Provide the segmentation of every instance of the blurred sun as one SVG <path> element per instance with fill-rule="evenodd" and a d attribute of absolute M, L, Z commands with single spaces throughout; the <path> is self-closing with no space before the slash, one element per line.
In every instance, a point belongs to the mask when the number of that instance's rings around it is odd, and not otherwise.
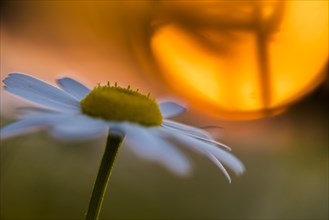
<path fill-rule="evenodd" d="M 187 26 L 181 22 L 169 22 L 156 28 L 151 41 L 151 49 L 167 83 L 179 94 L 201 109 L 212 112 L 221 117 L 232 119 L 249 119 L 273 115 L 286 109 L 288 105 L 299 99 L 318 85 L 324 78 L 323 69 L 328 59 L 328 1 L 277 1 L 271 4 L 250 2 L 242 6 L 235 3 L 230 4 L 230 10 L 242 11 L 241 19 L 237 21 L 236 17 L 223 18 L 223 14 L 217 14 L 204 13 L 205 18 L 218 18 L 218 24 L 209 27 L 198 25 Z M 207 8 L 206 4 L 200 4 L 202 12 L 202 7 Z"/>

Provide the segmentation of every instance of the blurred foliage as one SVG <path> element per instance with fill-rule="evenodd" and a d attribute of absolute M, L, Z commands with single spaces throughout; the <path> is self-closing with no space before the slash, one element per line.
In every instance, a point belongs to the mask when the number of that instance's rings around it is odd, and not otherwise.
<path fill-rule="evenodd" d="M 218 170 L 207 160 L 194 155 L 190 155 L 195 165 L 195 172 L 193 176 L 187 179 L 177 178 L 156 165 L 137 160 L 122 149 L 116 164 L 101 216 L 105 219 L 279 219 L 323 219 L 327 217 L 328 205 L 328 164 L 327 152 L 318 144 L 312 149 L 299 147 L 303 143 L 296 143 L 295 150 L 288 152 L 273 153 L 257 152 L 237 152 L 247 166 L 247 173 L 230 185 Z M 99 142 L 76 145 L 56 142 L 44 136 L 36 134 L 19 138 L 5 142 L 1 149 L 1 219 L 83 219 L 88 203 L 94 179 L 97 172 L 98 162 L 101 157 L 101 148 L 103 144 Z"/>

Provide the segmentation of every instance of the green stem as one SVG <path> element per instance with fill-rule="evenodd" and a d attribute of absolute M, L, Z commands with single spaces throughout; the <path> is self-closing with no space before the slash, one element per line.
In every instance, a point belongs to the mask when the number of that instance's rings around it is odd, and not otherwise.
<path fill-rule="evenodd" d="M 111 173 L 116 156 L 123 139 L 121 136 L 116 135 L 112 135 L 108 134 L 107 141 L 105 149 L 99 169 L 97 177 L 94 186 L 92 194 L 89 205 L 88 211 L 86 216 L 86 220 L 97 220 L 99 216 L 101 210 L 102 204 L 107 187 L 111 174 Z"/>

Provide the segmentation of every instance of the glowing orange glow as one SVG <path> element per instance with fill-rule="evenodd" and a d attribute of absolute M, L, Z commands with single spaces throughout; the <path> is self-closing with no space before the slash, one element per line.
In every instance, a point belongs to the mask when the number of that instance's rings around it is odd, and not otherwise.
<path fill-rule="evenodd" d="M 282 111 L 291 103 L 304 95 L 320 83 L 323 77 L 320 73 L 328 58 L 328 1 L 286 1 L 284 7 L 283 18 L 276 30 L 265 36 L 255 34 L 255 30 L 237 29 L 232 28 L 221 32 L 212 28 L 199 29 L 194 32 L 180 24 L 171 22 L 157 28 L 151 40 L 151 49 L 159 67 L 162 71 L 165 79 L 171 87 L 197 107 L 216 113 L 220 117 L 235 119 L 248 119 L 272 115 Z M 268 5 L 261 11 L 261 19 L 268 18 L 274 13 Z M 267 47 L 263 50 L 258 48 L 263 39 Z"/>
<path fill-rule="evenodd" d="M 328 1 L 311 2 L 307 1 L 292 1 L 287 5 L 285 22 L 282 25 L 279 32 L 270 43 L 269 48 L 272 66 L 271 85 L 273 90 L 271 106 L 283 105 L 303 95 L 318 84 L 322 77 L 318 75 L 328 58 Z M 304 16 L 309 14 L 311 16 Z"/>
<path fill-rule="evenodd" d="M 183 30 L 176 26 L 166 26 L 160 30 L 153 39 L 154 53 L 157 59 L 163 61 L 160 64 L 165 71 L 176 76 L 167 75 L 169 80 L 173 80 L 172 85 L 177 89 L 185 87 L 184 94 L 195 98 L 195 93 L 199 94 L 208 101 L 214 102 L 222 108 L 228 110 L 250 110 L 262 108 L 259 93 L 258 82 L 252 79 L 257 78 L 257 71 L 246 72 L 244 69 L 250 69 L 255 70 L 257 66 L 255 54 L 247 53 L 252 50 L 254 38 L 250 35 L 240 36 L 245 39 L 243 45 L 236 44 L 234 53 L 229 57 L 223 59 L 221 56 L 210 51 L 200 45 L 188 35 Z M 234 59 L 239 60 L 239 65 L 233 65 L 231 56 L 234 56 Z M 234 75 L 239 74 L 239 77 L 230 77 L 227 73 Z M 186 74 L 181 74 L 182 69 Z M 233 84 L 236 90 L 232 89 Z M 160 48 L 155 45 L 161 45 Z"/>

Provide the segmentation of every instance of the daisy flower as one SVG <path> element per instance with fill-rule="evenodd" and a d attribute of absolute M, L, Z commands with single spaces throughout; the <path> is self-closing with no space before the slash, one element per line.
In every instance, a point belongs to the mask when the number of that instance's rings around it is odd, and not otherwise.
<path fill-rule="evenodd" d="M 106 149 L 103 158 L 104 164 L 110 164 L 107 169 L 111 170 L 116 155 L 115 146 L 119 147 L 121 143 L 132 151 L 139 157 L 146 160 L 158 163 L 174 173 L 183 176 L 191 173 L 191 164 L 184 154 L 180 151 L 178 147 L 190 149 L 210 159 L 224 174 L 230 183 L 230 177 L 224 166 L 238 174 L 244 173 L 244 166 L 237 158 L 230 153 L 230 148 L 225 145 L 214 140 L 207 131 L 173 121 L 169 119 L 186 111 L 186 107 L 171 101 L 157 102 L 148 95 L 144 95 L 129 88 L 122 88 L 116 84 L 111 86 L 108 82 L 105 86 L 98 85 L 92 90 L 72 78 L 62 78 L 57 80 L 58 88 L 31 76 L 19 73 L 13 73 L 3 80 L 5 91 L 37 104 L 37 107 L 25 107 L 17 108 L 21 119 L 0 129 L 0 137 L 3 139 L 40 129 L 46 129 L 55 138 L 67 140 L 83 140 L 108 135 L 109 154 L 112 154 L 112 159 L 105 160 Z M 105 178 L 109 179 L 110 171 Z M 99 171 L 99 176 L 102 168 L 102 164 Z M 94 191 L 97 186 L 97 179 Z"/>

